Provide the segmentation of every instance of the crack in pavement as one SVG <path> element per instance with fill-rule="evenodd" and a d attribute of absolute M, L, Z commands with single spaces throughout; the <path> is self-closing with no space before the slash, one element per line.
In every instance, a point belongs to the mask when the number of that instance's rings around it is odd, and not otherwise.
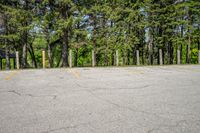
<path fill-rule="evenodd" d="M 92 122 L 77 124 L 78 125 L 69 126 L 59 127 L 61 128 L 49 129 L 51 130 L 40 132 L 43 133 L 49 133 L 57 131 L 64 130 L 67 132 L 67 129 L 73 129 L 77 128 L 81 126 L 85 126 L 88 125 L 95 129 L 96 130 L 100 129 L 102 128 L 97 128 L 91 125 L 94 123 L 96 123 L 96 121 L 92 121 Z M 179 120 L 181 121 L 177 121 L 176 124 L 172 125 L 168 125 L 160 124 L 158 127 L 148 130 L 147 133 L 152 133 L 156 131 L 158 131 L 162 128 L 164 127 L 173 128 L 180 126 L 183 122 L 184 123 L 188 124 L 187 120 Z M 104 122 L 103 123 L 103 124 L 107 124 L 115 122 L 122 120 L 123 119 L 115 119 L 117 120 L 112 120 Z M 196 120 L 199 121 L 200 121 L 200 120 Z"/>
<path fill-rule="evenodd" d="M 135 109 L 125 106 L 112 102 L 111 101 L 100 97 L 96 95 L 92 92 L 91 93 L 94 97 L 103 101 L 107 103 L 115 106 L 119 108 L 126 109 L 130 111 L 135 112 L 142 113 L 155 116 L 160 118 L 161 116 L 158 115 L 154 113 L 152 113 L 145 111 Z"/>
<path fill-rule="evenodd" d="M 95 121 L 97 120 L 85 123 L 81 123 L 76 125 L 70 126 L 66 126 L 58 128 L 47 130 L 49 131 L 44 131 L 40 133 L 48 133 L 58 131 L 63 130 L 67 131 L 67 129 L 73 129 L 77 128 L 81 126 L 85 126 L 88 125 L 92 128 L 96 129 L 96 130 L 101 128 L 97 128 L 91 125 L 97 122 Z M 111 123 L 122 120 L 120 119 L 114 119 L 116 120 L 112 120 L 104 122 L 103 123 L 103 124 L 107 124 Z"/>
<path fill-rule="evenodd" d="M 90 91 L 103 90 L 114 90 L 112 89 L 117 90 L 131 90 L 144 89 L 149 87 L 152 85 L 143 85 L 145 86 L 141 86 L 130 88 L 125 87 L 127 88 L 95 88 L 92 90 Z"/>
<path fill-rule="evenodd" d="M 179 120 L 181 121 L 177 121 L 176 124 L 172 125 L 167 125 L 161 124 L 156 128 L 151 129 L 146 132 L 149 133 L 154 133 L 152 132 L 158 131 L 162 128 L 166 127 L 171 128 L 175 128 L 179 126 L 183 123 L 184 123 L 188 124 L 187 120 Z"/>
<path fill-rule="evenodd" d="M 160 127 L 156 128 L 154 128 L 147 131 L 147 133 L 151 133 L 155 131 L 160 130 Z"/>
<path fill-rule="evenodd" d="M 86 92 L 88 90 L 94 92 L 92 91 L 103 90 L 131 90 L 144 89 L 149 87 L 153 85 L 147 85 L 139 86 L 131 88 L 126 87 L 122 88 L 104 88 L 96 87 L 92 89 L 90 88 L 92 87 L 86 87 L 81 85 L 77 83 L 76 84 L 77 86 L 81 88 L 85 88 Z"/>
<path fill-rule="evenodd" d="M 150 114 L 155 116 L 155 115 L 160 118 L 160 117 L 163 118 L 159 115 L 164 115 L 166 114 L 180 116 L 195 116 L 195 114 L 191 114 L 175 113 L 168 113 L 170 112 L 166 113 L 160 113 L 162 112 L 158 113 L 154 113 L 146 111 L 134 109 L 132 108 L 123 106 L 110 101 L 110 100 L 105 99 L 98 96 L 94 94 L 94 91 L 99 90 L 107 90 L 105 89 L 110 90 L 114 89 L 118 90 L 116 88 L 106 89 L 108 88 L 103 88 L 99 89 L 101 88 L 97 88 L 91 89 L 90 87 L 86 87 L 81 85 L 77 83 L 76 84 L 77 86 L 81 88 L 87 88 L 81 91 L 86 91 L 93 95 L 95 98 L 102 100 L 105 102 L 106 102 L 120 108 L 125 108 L 135 112 L 145 113 L 146 114 Z M 141 86 L 144 88 L 150 87 L 152 85 L 143 85 L 145 86 Z M 135 89 L 139 89 L 142 87 L 135 87 Z M 118 89 L 119 90 L 122 88 Z"/>
<path fill-rule="evenodd" d="M 53 129 L 46 131 L 40 133 L 48 133 L 57 131 L 64 130 L 66 131 L 68 129 L 75 128 L 79 127 L 76 125 L 74 126 L 68 126 L 59 128 Z"/>
<path fill-rule="evenodd" d="M 52 99 L 56 99 L 57 97 L 57 95 L 39 95 L 27 94 L 23 94 L 18 92 L 14 90 L 11 90 L 7 91 L 1 91 L 0 93 L 12 93 L 19 96 L 23 96 L 36 97 L 40 97 L 38 98 L 43 97 L 52 97 Z"/>
<path fill-rule="evenodd" d="M 52 97 L 52 99 L 56 99 L 57 97 L 57 95 L 37 95 L 29 94 L 25 94 L 26 96 L 35 97 Z"/>
<path fill-rule="evenodd" d="M 159 118 L 163 118 L 162 117 L 155 113 L 153 113 L 145 111 L 135 109 L 125 106 L 123 106 L 119 104 L 112 102 L 111 101 L 100 97 L 94 94 L 92 90 L 91 91 L 91 87 L 89 91 L 89 89 L 83 91 L 87 91 L 88 92 L 97 99 L 98 99 L 107 103 L 115 106 L 119 108 L 126 109 L 130 111 L 135 112 L 142 113 L 155 116 Z M 80 87 L 85 88 L 85 87 L 77 83 L 75 84 L 78 85 Z"/>
<path fill-rule="evenodd" d="M 62 130 L 68 131 L 66 130 L 69 129 L 73 129 L 77 128 L 81 126 L 89 125 L 92 123 L 90 122 L 86 123 L 82 123 L 75 125 L 69 126 L 59 127 L 61 128 L 49 129 L 48 131 L 44 131 L 40 133 L 48 133 L 57 131 Z"/>
<path fill-rule="evenodd" d="M 12 93 L 13 93 L 19 96 L 23 95 L 22 94 L 18 92 L 14 91 L 16 90 L 12 90 L 10 91 L 6 91 Z"/>

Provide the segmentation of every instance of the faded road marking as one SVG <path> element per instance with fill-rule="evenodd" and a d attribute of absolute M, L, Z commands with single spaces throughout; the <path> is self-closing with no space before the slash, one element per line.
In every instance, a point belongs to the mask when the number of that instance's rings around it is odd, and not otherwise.
<path fill-rule="evenodd" d="M 191 68 L 186 68 L 178 66 L 176 67 L 177 66 L 173 66 L 174 68 L 183 70 L 188 71 L 196 72 L 200 72 L 200 70 L 195 69 Z"/>
<path fill-rule="evenodd" d="M 136 71 L 131 70 L 133 71 L 129 70 L 128 69 L 128 73 L 131 74 L 144 74 L 144 72 L 140 70 L 134 70 Z"/>
<path fill-rule="evenodd" d="M 74 70 L 70 69 L 72 70 L 67 71 L 74 75 L 74 78 L 75 76 L 78 80 L 80 77 L 80 72 L 75 70 Z"/>
<path fill-rule="evenodd" d="M 12 71 L 14 72 L 10 72 L 10 74 L 3 79 L 5 80 L 11 80 L 13 76 L 14 77 L 18 72 L 16 71 Z"/>

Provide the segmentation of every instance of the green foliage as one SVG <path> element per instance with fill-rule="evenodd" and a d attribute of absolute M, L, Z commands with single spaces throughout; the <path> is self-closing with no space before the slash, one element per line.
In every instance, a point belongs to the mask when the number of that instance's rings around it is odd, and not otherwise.
<path fill-rule="evenodd" d="M 191 54 L 191 63 L 196 64 L 198 63 L 198 54 L 199 50 L 197 48 L 193 48 L 195 49 L 192 49 Z"/>
<path fill-rule="evenodd" d="M 120 63 L 124 65 L 129 64 L 135 64 L 135 54 L 136 50 L 139 50 L 141 54 L 141 61 L 143 64 L 147 64 L 148 60 L 152 57 L 155 63 L 158 57 L 158 49 L 163 49 L 165 60 L 165 64 L 173 64 L 176 60 L 176 53 L 177 49 L 182 50 L 182 64 L 191 61 L 190 63 L 197 63 L 198 51 L 200 40 L 200 2 L 196 0 L 179 1 L 169 0 L 163 0 L 159 1 L 153 0 L 95 0 L 48 0 L 38 1 L 34 0 L 28 1 L 23 0 L 19 1 L 3 0 L 0 3 L 0 15 L 4 19 L 0 20 L 0 25 L 3 29 L 0 35 L 0 48 L 9 48 L 10 51 L 20 50 L 20 58 L 27 58 L 28 66 L 31 67 L 34 61 L 41 67 L 41 50 L 46 49 L 49 67 L 55 67 L 62 66 L 63 62 L 67 66 L 67 57 L 69 49 L 73 49 L 73 53 L 74 59 L 73 63 L 79 66 L 87 66 L 91 65 L 91 49 L 95 50 L 97 64 L 102 65 L 114 65 L 115 50 L 120 50 Z M 28 57 L 23 57 L 24 53 L 28 53 Z M 24 51 L 24 45 L 26 49 Z"/>

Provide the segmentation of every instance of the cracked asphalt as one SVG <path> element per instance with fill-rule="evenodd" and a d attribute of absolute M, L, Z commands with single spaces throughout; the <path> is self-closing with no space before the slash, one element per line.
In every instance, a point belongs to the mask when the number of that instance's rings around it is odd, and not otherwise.
<path fill-rule="evenodd" d="M 37 70 L 0 71 L 0 133 L 200 133 L 200 65 L 191 65 L 175 66 L 123 67 L 93 68 L 53 69 Z"/>

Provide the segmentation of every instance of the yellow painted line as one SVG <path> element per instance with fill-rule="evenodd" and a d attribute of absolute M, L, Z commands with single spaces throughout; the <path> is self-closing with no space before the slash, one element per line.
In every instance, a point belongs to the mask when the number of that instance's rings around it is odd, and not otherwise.
<path fill-rule="evenodd" d="M 74 75 L 74 78 L 75 76 L 78 80 L 80 77 L 80 72 L 78 71 L 73 70 L 69 70 L 70 73 Z"/>
<path fill-rule="evenodd" d="M 192 69 L 193 68 L 180 67 L 173 66 L 174 68 L 184 70 L 196 72 L 200 72 L 200 70 Z"/>
<path fill-rule="evenodd" d="M 74 75 L 77 79 L 80 78 L 80 72 L 78 71 L 74 71 L 73 73 Z"/>
<path fill-rule="evenodd" d="M 11 80 L 11 78 L 15 76 L 18 72 L 16 71 L 12 71 L 14 72 L 10 72 L 10 74 L 3 79 L 5 80 Z"/>
<path fill-rule="evenodd" d="M 131 74 L 144 74 L 144 72 L 139 70 L 131 70 L 133 71 L 129 70 L 128 69 L 128 73 Z"/>
<path fill-rule="evenodd" d="M 200 70 L 188 69 L 189 70 L 195 72 L 200 72 Z"/>

